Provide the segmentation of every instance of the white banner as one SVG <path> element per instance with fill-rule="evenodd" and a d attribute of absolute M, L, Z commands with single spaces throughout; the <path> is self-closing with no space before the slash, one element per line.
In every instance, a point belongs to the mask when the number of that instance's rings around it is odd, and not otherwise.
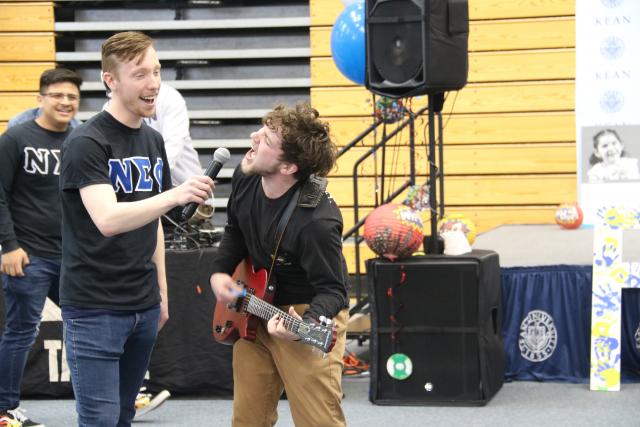
<path fill-rule="evenodd" d="M 602 206 L 621 205 L 636 199 L 640 193 L 640 170 L 638 162 L 640 155 L 640 0 L 576 0 L 576 122 L 577 170 L 579 201 L 585 215 L 584 224 L 594 224 L 597 210 Z"/>

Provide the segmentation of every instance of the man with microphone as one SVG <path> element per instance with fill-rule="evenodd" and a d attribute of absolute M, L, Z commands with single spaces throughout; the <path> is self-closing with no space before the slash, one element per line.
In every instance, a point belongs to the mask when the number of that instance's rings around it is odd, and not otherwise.
<path fill-rule="evenodd" d="M 230 158 L 230 154 L 229 150 L 223 147 L 219 147 L 214 153 L 213 160 L 207 168 L 204 175 L 212 179 L 212 180 L 216 178 L 222 167 Z M 195 202 L 191 202 L 185 206 L 182 212 L 182 219 L 186 221 L 190 219 L 194 214 L 199 204 Z"/>
<path fill-rule="evenodd" d="M 161 135 L 142 122 L 144 117 L 154 115 L 160 84 L 160 64 L 151 38 L 139 32 L 123 32 L 110 37 L 102 46 L 102 68 L 105 82 L 113 93 L 109 107 L 78 127 L 63 145 L 60 180 L 63 226 L 60 296 L 64 326 L 64 340 L 75 394 L 79 425 L 130 425 L 135 413 L 134 402 L 148 366 L 157 332 L 169 318 L 164 253 L 164 234 L 158 218 L 172 208 L 189 203 L 203 203 L 214 190 L 213 180 L 205 175 L 194 176 L 171 189 L 171 175 Z"/>

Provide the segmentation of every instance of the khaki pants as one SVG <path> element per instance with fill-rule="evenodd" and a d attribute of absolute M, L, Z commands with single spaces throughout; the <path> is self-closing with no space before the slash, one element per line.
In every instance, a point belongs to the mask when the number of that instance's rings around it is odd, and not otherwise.
<path fill-rule="evenodd" d="M 294 422 L 297 427 L 332 427 L 347 426 L 341 406 L 342 392 L 341 382 L 348 310 L 344 309 L 333 320 L 337 330 L 337 338 L 334 348 L 325 358 L 310 345 L 271 337 L 266 330 L 266 322 L 260 322 L 255 341 L 239 340 L 234 344 L 233 357 L 234 392 L 233 427 L 272 427 L 277 421 L 277 404 L 284 388 L 286 392 Z M 301 315 L 309 305 L 294 305 L 295 310 Z M 280 307 L 286 312 L 289 307 Z"/>

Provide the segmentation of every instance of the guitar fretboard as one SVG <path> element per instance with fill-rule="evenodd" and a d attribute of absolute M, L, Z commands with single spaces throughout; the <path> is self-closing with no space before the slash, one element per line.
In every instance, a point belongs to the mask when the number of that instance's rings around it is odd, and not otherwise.
<path fill-rule="evenodd" d="M 266 302 L 248 293 L 244 298 L 243 309 L 248 312 L 263 319 L 268 320 L 272 318 L 276 314 L 284 320 L 284 327 L 289 331 L 298 334 L 302 322 L 289 314 Z"/>
<path fill-rule="evenodd" d="M 295 317 L 254 295 L 251 290 L 245 286 L 240 296 L 236 310 L 242 312 L 252 315 L 267 321 L 277 315 L 283 322 L 285 329 L 297 335 L 302 343 L 310 345 L 319 349 L 325 354 L 331 351 L 335 342 L 335 331 L 331 326 L 321 323 L 316 324 L 311 322 L 306 322 Z"/>

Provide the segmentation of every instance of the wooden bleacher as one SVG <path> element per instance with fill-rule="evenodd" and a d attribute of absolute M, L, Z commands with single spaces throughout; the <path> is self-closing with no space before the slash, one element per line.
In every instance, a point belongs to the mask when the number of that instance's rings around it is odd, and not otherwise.
<path fill-rule="evenodd" d="M 0 89 L 0 131 L 4 131 L 8 119 L 20 111 L 34 106 L 39 76 L 42 71 L 57 64 L 77 70 L 83 77 L 82 97 L 78 119 L 85 120 L 100 111 L 105 100 L 104 88 L 99 79 L 100 43 L 114 32 L 129 30 L 147 31 L 154 37 L 163 67 L 163 80 L 181 91 L 187 102 L 194 145 L 201 154 L 201 164 L 207 165 L 215 148 L 224 146 L 237 153 L 243 153 L 249 145 L 249 132 L 260 126 L 260 119 L 278 100 L 289 103 L 310 98 L 308 29 L 310 21 L 307 2 L 303 0 L 246 1 L 241 4 L 204 5 L 186 1 L 169 2 L 79 1 L 39 2 L 0 1 L 0 21 L 6 24 L 0 31 L 0 61 L 3 65 L 0 77 L 5 83 Z M 216 201 L 218 223 L 224 224 L 229 178 L 239 158 L 236 153 L 220 173 Z"/>
<path fill-rule="evenodd" d="M 54 65 L 55 49 L 53 28 L 54 24 L 54 3 L 50 1 L 42 2 L 36 2 L 0 1 L 0 132 L 4 132 L 8 120 L 15 114 L 35 105 L 38 88 L 39 77 L 42 71 Z"/>

